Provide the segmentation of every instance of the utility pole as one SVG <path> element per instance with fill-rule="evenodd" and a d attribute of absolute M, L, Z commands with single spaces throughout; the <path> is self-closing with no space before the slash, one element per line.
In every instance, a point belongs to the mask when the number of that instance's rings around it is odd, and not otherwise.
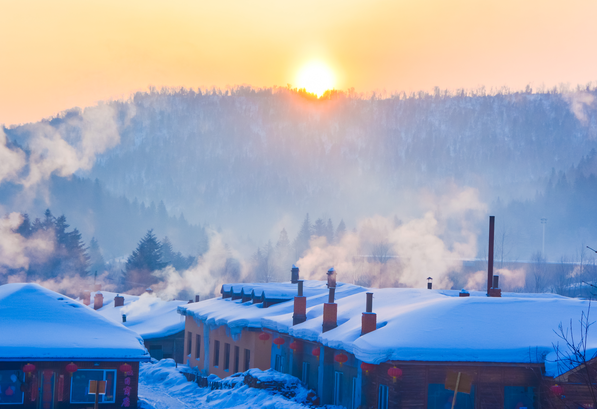
<path fill-rule="evenodd" d="M 545 226 L 547 222 L 547 218 L 541 218 L 541 223 L 543 227 L 543 231 L 542 246 L 542 256 L 545 260 L 546 259 L 545 252 Z"/>

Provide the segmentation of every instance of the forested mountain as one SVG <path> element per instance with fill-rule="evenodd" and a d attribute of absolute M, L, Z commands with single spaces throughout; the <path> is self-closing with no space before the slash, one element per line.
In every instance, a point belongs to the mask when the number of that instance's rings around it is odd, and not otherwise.
<path fill-rule="evenodd" d="M 92 169 L 79 175 L 99 180 L 112 194 L 147 203 L 164 201 L 165 206 L 173 215 L 183 212 L 191 222 L 221 225 L 262 240 L 275 239 L 278 232 L 271 227 L 289 214 L 295 225 L 286 226 L 292 238 L 296 235 L 305 212 L 346 220 L 350 227 L 358 218 L 375 214 L 408 216 L 408 211 L 417 206 L 413 193 L 423 188 L 436 190 L 449 183 L 479 188 L 483 199 L 498 211 L 513 200 L 534 200 L 537 192 L 541 194 L 554 170 L 568 172 L 597 145 L 597 116 L 595 104 L 585 103 L 597 94 L 594 88 L 572 92 L 527 92 L 486 94 L 481 90 L 474 93 L 437 91 L 433 94 L 400 95 L 389 98 L 364 98 L 347 93 L 330 93 L 324 98 L 317 100 L 290 90 L 239 88 L 227 91 L 163 90 L 136 94 L 128 101 L 111 102 L 121 139 L 120 144 L 100 156 Z M 82 113 L 74 109 L 46 123 L 64 134 L 76 135 L 79 131 L 72 120 Z M 4 130 L 10 139 L 26 147 L 31 127 L 27 125 Z M 534 219 L 524 221 L 531 230 L 540 223 Z M 528 248 L 538 249 L 536 241 Z"/>

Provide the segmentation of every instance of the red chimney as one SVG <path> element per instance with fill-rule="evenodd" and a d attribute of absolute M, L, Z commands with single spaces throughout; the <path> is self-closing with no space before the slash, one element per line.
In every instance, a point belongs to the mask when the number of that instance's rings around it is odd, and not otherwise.
<path fill-rule="evenodd" d="M 85 305 L 90 305 L 90 292 L 88 291 L 84 291 L 82 295 L 82 300 Z"/>
<path fill-rule="evenodd" d="M 299 279 L 298 284 L 298 296 L 294 296 L 294 308 L 293 321 L 293 325 L 296 325 L 305 321 L 306 321 L 306 298 L 303 294 L 303 281 Z"/>
<path fill-rule="evenodd" d="M 94 297 L 94 311 L 103 307 L 103 294 L 100 292 L 96 292 L 95 296 Z"/>
<path fill-rule="evenodd" d="M 124 306 L 124 297 L 119 295 L 117 295 L 114 299 L 114 307 Z"/>
<path fill-rule="evenodd" d="M 334 301 L 335 295 L 335 287 L 329 287 L 329 298 L 328 303 L 324 303 L 323 308 L 323 319 L 322 332 L 326 332 L 337 327 L 337 305 Z"/>
<path fill-rule="evenodd" d="M 375 330 L 376 328 L 376 313 L 372 313 L 372 309 L 373 293 L 368 292 L 366 295 L 366 312 L 362 313 L 362 326 L 361 335 L 364 335 Z"/>

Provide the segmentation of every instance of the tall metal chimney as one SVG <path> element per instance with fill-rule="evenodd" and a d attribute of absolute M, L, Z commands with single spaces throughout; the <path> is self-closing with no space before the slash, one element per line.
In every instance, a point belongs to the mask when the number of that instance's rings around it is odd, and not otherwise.
<path fill-rule="evenodd" d="M 493 273 L 494 251 L 494 234 L 495 216 L 489 216 L 489 238 L 488 261 L 487 296 L 491 296 L 491 290 L 493 282 Z"/>

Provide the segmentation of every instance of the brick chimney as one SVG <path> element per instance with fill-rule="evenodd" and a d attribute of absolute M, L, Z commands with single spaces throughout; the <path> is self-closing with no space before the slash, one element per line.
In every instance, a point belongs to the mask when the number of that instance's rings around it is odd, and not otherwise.
<path fill-rule="evenodd" d="M 366 295 L 366 312 L 362 312 L 362 326 L 361 335 L 364 335 L 375 330 L 376 328 L 376 313 L 373 313 L 372 311 L 373 293 L 368 292 Z"/>
<path fill-rule="evenodd" d="M 291 270 L 291 283 L 295 284 L 299 282 L 299 268 L 294 265 L 293 263 Z"/>
<path fill-rule="evenodd" d="M 88 306 L 89 304 L 90 306 L 90 292 L 88 291 L 84 291 L 81 298 L 82 298 L 83 303 Z"/>
<path fill-rule="evenodd" d="M 323 319 L 322 332 L 326 332 L 337 327 L 337 304 L 333 301 L 335 301 L 335 287 L 329 287 L 329 298 L 328 303 L 324 303 L 323 308 Z"/>
<path fill-rule="evenodd" d="M 94 310 L 97 310 L 103 307 L 103 294 L 100 292 L 96 292 L 94 298 Z"/>
<path fill-rule="evenodd" d="M 294 296 L 294 308 L 293 321 L 293 325 L 296 325 L 305 321 L 306 321 L 306 298 L 303 294 L 303 281 L 299 279 L 298 284 L 298 296 Z"/>
<path fill-rule="evenodd" d="M 114 307 L 124 306 L 124 297 L 117 294 L 117 295 L 114 299 Z"/>

